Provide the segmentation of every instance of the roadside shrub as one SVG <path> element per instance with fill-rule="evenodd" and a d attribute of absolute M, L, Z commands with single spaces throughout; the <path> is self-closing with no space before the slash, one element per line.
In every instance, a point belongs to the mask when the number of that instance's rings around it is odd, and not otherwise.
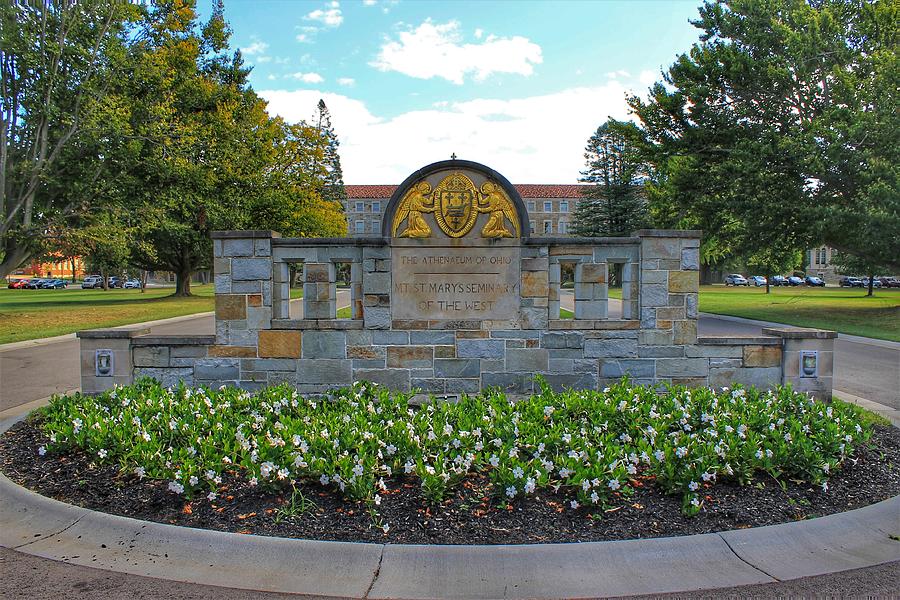
<path fill-rule="evenodd" d="M 289 488 L 298 480 L 316 481 L 352 499 L 378 504 L 387 480 L 399 474 L 419 478 L 424 497 L 436 503 L 473 471 L 488 476 L 500 500 L 513 501 L 549 487 L 570 496 L 569 506 L 604 505 L 612 493 L 628 495 L 636 481 L 655 481 L 665 492 L 682 495 L 686 514 L 699 512 L 705 491 L 723 479 L 746 483 L 758 472 L 804 480 L 827 488 L 827 479 L 871 432 L 846 405 L 824 405 L 786 387 L 768 391 L 737 387 L 720 391 L 672 387 L 662 392 L 624 380 L 606 390 L 553 392 L 541 382 L 541 392 L 515 403 L 495 389 L 454 402 L 434 402 L 417 409 L 409 404 L 410 396 L 365 382 L 319 397 L 302 397 L 288 385 L 268 388 L 254 394 L 235 388 L 165 388 L 153 380 L 144 379 L 91 398 L 80 394 L 55 397 L 45 410 L 43 428 L 51 441 L 40 453 L 81 449 L 105 463 L 116 462 L 123 473 L 168 481 L 170 491 L 190 497 L 205 493 L 214 500 L 226 470 L 264 488 Z"/>

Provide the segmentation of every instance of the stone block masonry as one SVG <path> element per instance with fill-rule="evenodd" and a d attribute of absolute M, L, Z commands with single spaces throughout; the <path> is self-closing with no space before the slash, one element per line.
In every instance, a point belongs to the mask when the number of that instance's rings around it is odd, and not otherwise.
<path fill-rule="evenodd" d="M 92 394 L 146 375 L 169 385 L 234 385 L 250 390 L 284 383 L 303 393 L 317 393 L 365 379 L 401 391 L 419 390 L 438 395 L 470 394 L 491 386 L 519 395 L 533 392 L 537 375 L 554 388 L 598 389 L 627 375 L 638 383 L 728 386 L 738 383 L 766 387 L 786 382 L 820 397 L 830 397 L 834 334 L 815 330 L 767 330 L 765 336 L 698 338 L 699 231 L 642 230 L 626 238 L 529 238 L 522 200 L 498 173 L 468 161 L 447 161 L 424 168 L 390 200 L 383 225 L 384 238 L 292 239 L 267 231 L 214 232 L 216 336 L 152 336 L 140 331 L 114 330 L 81 332 L 83 391 Z M 350 272 L 351 319 L 337 319 L 337 276 Z M 302 273 L 304 318 L 290 319 L 290 272 Z M 574 319 L 560 319 L 563 270 L 574 273 Z M 610 319 L 608 278 L 614 269 L 622 276 L 622 315 Z M 113 356 L 114 369 L 98 375 L 95 362 L 98 349 Z M 810 349 L 817 352 L 814 374 L 803 358 Z"/>

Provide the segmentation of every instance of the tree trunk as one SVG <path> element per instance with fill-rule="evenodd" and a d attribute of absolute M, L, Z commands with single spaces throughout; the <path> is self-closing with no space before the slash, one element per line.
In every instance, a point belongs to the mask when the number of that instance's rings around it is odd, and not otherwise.
<path fill-rule="evenodd" d="M 140 289 L 141 293 L 145 293 L 148 277 L 148 271 L 144 270 L 141 270 L 141 274 L 140 278 L 141 284 Z"/>
<path fill-rule="evenodd" d="M 108 286 L 107 271 L 104 269 L 100 269 L 100 274 L 101 278 L 102 288 L 104 291 L 108 291 L 109 287 Z"/>
<path fill-rule="evenodd" d="M 6 244 L 4 259 L 0 263 L 0 279 L 4 279 L 11 273 L 23 265 L 30 257 L 31 253 L 27 248 L 17 245 L 10 239 Z"/>
<path fill-rule="evenodd" d="M 868 277 L 868 285 L 867 296 L 873 296 L 874 278 L 874 274 L 869 274 Z"/>
<path fill-rule="evenodd" d="M 184 297 L 191 296 L 191 276 L 192 272 L 189 268 L 183 267 L 178 271 L 176 273 L 176 287 L 175 296 L 182 296 Z"/>
<path fill-rule="evenodd" d="M 71 259 L 70 257 L 71 269 L 72 272 L 71 277 L 71 282 L 74 284 L 76 281 L 76 260 L 73 256 Z"/>
<path fill-rule="evenodd" d="M 766 294 L 770 294 L 770 281 L 772 276 L 770 270 L 766 270 Z"/>

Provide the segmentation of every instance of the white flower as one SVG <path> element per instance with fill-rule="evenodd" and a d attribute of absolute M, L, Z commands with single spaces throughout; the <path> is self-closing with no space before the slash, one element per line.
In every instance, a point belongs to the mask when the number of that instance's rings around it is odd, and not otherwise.
<path fill-rule="evenodd" d="M 404 465 L 404 473 L 408 474 L 414 471 L 415 467 L 415 464 L 414 464 L 409 460 L 408 459 Z"/>
<path fill-rule="evenodd" d="M 591 501 L 595 504 L 597 504 L 599 500 L 599 496 L 596 491 L 593 491 L 590 497 Z"/>
<path fill-rule="evenodd" d="M 170 481 L 168 485 L 168 489 L 173 492 L 177 494 L 182 494 L 184 491 L 184 486 L 176 481 Z"/>
<path fill-rule="evenodd" d="M 676 452 L 675 452 L 677 457 L 682 458 L 686 456 L 688 452 L 686 447 L 682 446 L 676 448 Z"/>
<path fill-rule="evenodd" d="M 191 475 L 189 479 L 189 483 L 191 486 L 195 486 L 199 483 L 199 479 L 195 476 Z"/>
<path fill-rule="evenodd" d="M 215 500 L 217 496 L 218 495 L 214 492 L 210 492 L 207 496 L 207 499 L 211 501 Z"/>
<path fill-rule="evenodd" d="M 353 467 L 353 474 L 358 477 L 362 476 L 364 472 L 364 468 L 362 464 L 358 463 Z"/>
<path fill-rule="evenodd" d="M 552 406 L 545 406 L 543 410 L 544 415 L 548 417 L 552 415 L 555 410 L 556 409 Z"/>
<path fill-rule="evenodd" d="M 688 487 L 691 491 L 695 491 L 700 487 L 698 483 L 694 481 L 691 481 L 688 486 Z"/>
<path fill-rule="evenodd" d="M 701 476 L 702 480 L 706 482 L 710 481 L 715 480 L 716 474 L 714 473 L 704 472 Z"/>
<path fill-rule="evenodd" d="M 691 505 L 699 508 L 700 504 L 699 499 L 695 497 L 691 499 Z"/>
<path fill-rule="evenodd" d="M 524 492 L 527 494 L 533 493 L 535 491 L 536 483 L 534 479 L 529 477 L 526 481 L 524 488 Z"/>
<path fill-rule="evenodd" d="M 509 450 L 509 454 L 508 454 L 510 458 L 516 458 L 518 455 L 518 449 L 514 447 Z"/>
<path fill-rule="evenodd" d="M 289 474 L 289 473 L 288 469 L 284 468 L 280 468 L 277 473 L 277 476 L 279 480 L 283 480 L 287 478 Z"/>
<path fill-rule="evenodd" d="M 206 478 L 210 480 L 215 479 L 216 475 L 215 471 L 211 470 L 206 470 L 205 474 Z"/>
<path fill-rule="evenodd" d="M 108 451 L 105 449 L 100 449 L 97 454 L 100 459 L 104 459 L 108 455 Z"/>
<path fill-rule="evenodd" d="M 518 466 L 513 469 L 513 474 L 515 478 L 520 479 L 524 476 L 524 472 L 522 468 Z"/>
<path fill-rule="evenodd" d="M 755 454 L 755 455 L 757 459 L 761 459 L 763 458 L 763 454 L 762 450 L 758 450 Z"/>
<path fill-rule="evenodd" d="M 572 500 L 570 503 L 570 507 L 573 509 L 577 509 L 579 506 L 579 504 L 577 500 Z"/>
<path fill-rule="evenodd" d="M 607 484 L 610 489 L 614 491 L 619 489 L 620 487 L 620 482 L 616 479 L 612 479 Z"/>
<path fill-rule="evenodd" d="M 37 451 L 40 456 L 44 456 L 46 453 L 46 447 L 42 445 L 38 448 L 38 450 Z"/>
<path fill-rule="evenodd" d="M 382 529 L 384 533 L 385 534 L 387 534 L 389 532 L 390 528 L 388 524 L 386 522 L 384 525 L 383 523 Z"/>
<path fill-rule="evenodd" d="M 656 450 L 654 453 L 654 457 L 655 457 L 657 461 L 662 462 L 664 459 L 665 455 L 663 451 L 661 450 Z"/>
<path fill-rule="evenodd" d="M 133 471 L 135 475 L 142 479 L 145 477 L 146 473 L 145 468 L 142 466 L 137 466 L 139 467 L 135 467 Z"/>
<path fill-rule="evenodd" d="M 510 486 L 506 488 L 506 494 L 509 498 L 513 498 L 516 494 L 516 489 L 514 486 Z"/>
<path fill-rule="evenodd" d="M 636 468 L 633 464 L 629 464 L 626 468 L 627 473 L 630 475 L 634 475 L 638 472 Z"/>
<path fill-rule="evenodd" d="M 581 486 L 583 490 L 585 492 L 590 489 L 591 485 L 590 481 L 585 479 L 581 482 Z"/>
<path fill-rule="evenodd" d="M 792 438 L 791 439 L 791 435 L 788 431 L 788 433 L 785 433 L 784 438 L 785 441 L 787 442 L 791 442 Z"/>
<path fill-rule="evenodd" d="M 567 433 L 566 433 L 561 436 L 563 442 L 566 443 L 570 443 L 572 438 L 571 434 Z"/>
<path fill-rule="evenodd" d="M 73 421 L 73 427 L 74 425 L 73 431 L 76 435 L 80 431 L 83 425 L 83 421 L 79 418 L 75 418 Z"/>
<path fill-rule="evenodd" d="M 260 474 L 264 479 L 268 479 L 272 472 L 276 471 L 276 465 L 269 461 L 265 461 L 260 466 Z"/>
<path fill-rule="evenodd" d="M 494 468 L 498 467 L 499 463 L 499 459 L 496 455 L 492 455 L 489 460 L 489 462 Z"/>
<path fill-rule="evenodd" d="M 376 506 L 380 505 L 382 500 L 382 497 L 378 494 L 377 493 L 374 497 L 374 502 Z"/>
<path fill-rule="evenodd" d="M 767 458 L 771 458 L 773 456 L 773 452 L 769 449 L 766 449 L 765 452 Z"/>
<path fill-rule="evenodd" d="M 330 479 L 327 475 L 323 474 L 322 473 L 319 480 L 321 485 L 325 485 L 329 484 L 330 480 Z"/>

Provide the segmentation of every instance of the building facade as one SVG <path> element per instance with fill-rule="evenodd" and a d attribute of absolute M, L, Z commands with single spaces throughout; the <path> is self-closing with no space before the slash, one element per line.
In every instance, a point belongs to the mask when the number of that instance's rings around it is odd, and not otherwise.
<path fill-rule="evenodd" d="M 513 186 L 524 201 L 528 215 L 528 226 L 532 237 L 556 237 L 570 235 L 574 215 L 577 204 L 582 197 L 581 190 L 590 186 L 559 184 L 517 184 Z M 385 234 L 381 231 L 383 214 L 388 203 L 397 186 L 393 185 L 345 185 L 348 199 L 345 203 L 345 212 L 348 222 L 348 237 L 376 236 Z"/>

